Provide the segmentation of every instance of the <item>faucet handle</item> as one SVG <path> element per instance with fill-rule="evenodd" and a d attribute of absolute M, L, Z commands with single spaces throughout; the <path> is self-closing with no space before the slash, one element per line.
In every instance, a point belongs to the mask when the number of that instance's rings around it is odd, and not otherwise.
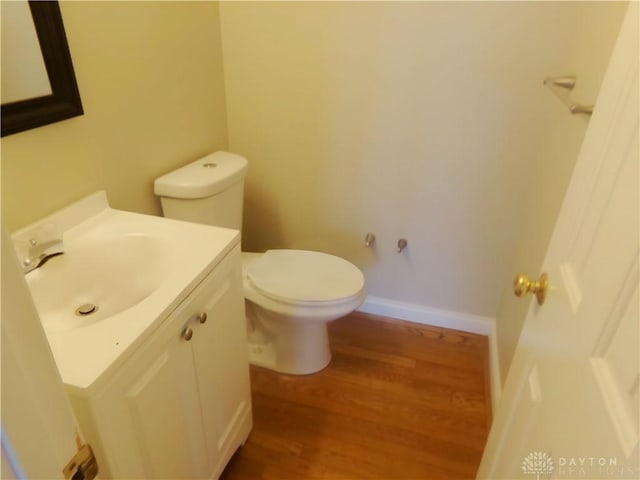
<path fill-rule="evenodd" d="M 29 269 L 33 265 L 34 259 L 34 250 L 38 243 L 35 238 L 31 238 L 27 241 L 28 245 L 25 252 L 26 256 L 22 261 L 22 264 L 25 269 Z"/>
<path fill-rule="evenodd" d="M 26 274 L 44 264 L 48 259 L 61 254 L 64 253 L 64 247 L 62 238 L 56 238 L 55 236 L 48 240 L 40 242 L 34 238 L 29 238 L 29 240 L 25 242 L 29 246 L 25 249 L 22 262 L 23 268 L 23 272 Z"/>

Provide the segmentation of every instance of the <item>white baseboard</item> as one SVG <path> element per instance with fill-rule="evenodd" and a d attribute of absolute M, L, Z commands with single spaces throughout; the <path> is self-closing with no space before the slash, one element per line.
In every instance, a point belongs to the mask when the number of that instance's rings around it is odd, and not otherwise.
<path fill-rule="evenodd" d="M 428 307 L 370 296 L 364 302 L 357 311 L 428 325 L 459 330 L 471 333 L 487 335 L 489 344 L 489 368 L 492 402 L 492 408 L 494 413 L 501 394 L 501 379 L 499 365 L 495 319 L 491 318 Z"/>

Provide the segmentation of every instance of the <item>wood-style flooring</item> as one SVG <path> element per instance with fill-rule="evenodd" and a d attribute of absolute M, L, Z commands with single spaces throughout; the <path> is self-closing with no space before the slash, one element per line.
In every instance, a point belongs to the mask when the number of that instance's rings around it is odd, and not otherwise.
<path fill-rule="evenodd" d="M 475 478 L 488 432 L 490 420 L 490 400 L 488 384 L 488 343 L 486 337 L 458 331 L 426 326 L 356 312 L 328 325 L 333 358 L 328 368 L 312 376 L 295 376 L 280 374 L 252 366 L 251 371 L 254 428 L 245 445 L 236 452 L 221 478 L 225 480 L 246 479 L 336 479 L 396 479 Z"/>

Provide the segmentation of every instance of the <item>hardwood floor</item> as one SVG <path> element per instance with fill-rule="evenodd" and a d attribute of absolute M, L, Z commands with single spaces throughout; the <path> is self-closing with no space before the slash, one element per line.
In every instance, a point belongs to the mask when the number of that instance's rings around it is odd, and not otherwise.
<path fill-rule="evenodd" d="M 491 411 L 488 384 L 488 343 L 486 337 L 452 330 L 414 324 L 355 312 L 349 316 L 331 323 L 329 329 L 333 357 L 329 366 L 317 374 L 306 376 L 284 375 L 251 366 L 254 428 L 245 446 L 238 450 L 222 475 L 223 480 L 246 479 L 386 479 L 474 478 L 487 437 Z"/>

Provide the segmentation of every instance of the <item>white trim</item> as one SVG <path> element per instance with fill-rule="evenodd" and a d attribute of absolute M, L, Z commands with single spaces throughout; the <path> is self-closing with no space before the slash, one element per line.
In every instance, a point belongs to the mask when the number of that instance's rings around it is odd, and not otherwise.
<path fill-rule="evenodd" d="M 489 347 L 489 366 L 490 384 L 492 399 L 492 411 L 494 419 L 497 411 L 497 406 L 501 397 L 502 389 L 500 366 L 495 319 L 488 319 L 491 323 L 491 331 L 488 335 Z"/>
<path fill-rule="evenodd" d="M 372 296 L 368 296 L 364 303 L 359 307 L 358 311 L 422 324 L 458 330 L 487 336 L 489 344 L 489 370 L 493 412 L 495 412 L 501 393 L 501 378 L 500 374 L 495 319 L 476 315 L 432 308 L 420 305 L 390 300 Z"/>

